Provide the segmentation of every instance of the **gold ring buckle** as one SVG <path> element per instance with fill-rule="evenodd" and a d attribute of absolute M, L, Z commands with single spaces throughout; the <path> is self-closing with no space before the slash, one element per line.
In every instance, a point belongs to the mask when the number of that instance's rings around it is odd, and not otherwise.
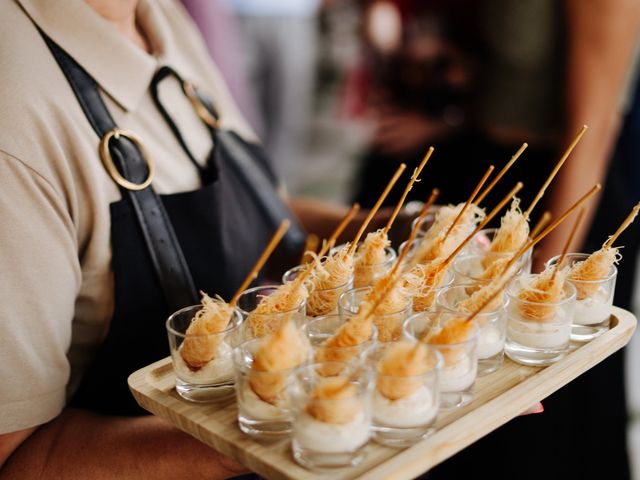
<path fill-rule="evenodd" d="M 195 86 L 190 81 L 184 81 L 184 90 L 187 97 L 191 103 L 198 117 L 205 123 L 211 127 L 216 129 L 220 128 L 221 124 L 220 120 L 214 117 L 201 101 L 196 92 Z"/>
<path fill-rule="evenodd" d="M 134 191 L 143 190 L 151 184 L 154 174 L 154 165 L 145 146 L 139 136 L 129 131 L 123 130 L 118 128 L 114 128 L 103 136 L 100 142 L 99 149 L 99 153 L 106 170 L 114 181 L 123 188 Z M 148 177 L 141 183 L 135 183 L 128 180 L 121 175 L 114 163 L 109 147 L 110 138 L 117 138 L 124 137 L 130 140 L 137 145 L 148 168 Z"/>

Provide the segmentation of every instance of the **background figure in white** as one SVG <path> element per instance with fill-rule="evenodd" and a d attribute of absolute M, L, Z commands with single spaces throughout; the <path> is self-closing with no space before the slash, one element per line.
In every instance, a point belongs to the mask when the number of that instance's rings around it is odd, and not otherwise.
<path fill-rule="evenodd" d="M 254 95 L 257 108 L 257 121 L 253 125 L 263 141 L 277 171 L 291 192 L 297 193 L 300 185 L 300 176 L 304 163 L 304 149 L 313 105 L 315 77 L 317 24 L 316 19 L 320 0 L 227 0 L 228 4 L 236 14 L 242 42 L 238 55 L 244 62 L 250 85 L 249 93 Z"/>

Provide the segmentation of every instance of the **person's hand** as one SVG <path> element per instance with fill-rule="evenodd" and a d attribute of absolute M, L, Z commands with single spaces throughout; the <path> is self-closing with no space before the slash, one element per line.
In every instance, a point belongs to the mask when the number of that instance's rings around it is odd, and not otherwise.
<path fill-rule="evenodd" d="M 436 139 L 441 138 L 451 133 L 454 128 L 443 121 L 434 119 L 420 113 L 393 109 L 386 109 L 377 114 L 374 123 L 374 132 L 371 144 L 379 149 L 381 153 L 392 155 L 398 155 L 415 151 L 423 147 Z"/>

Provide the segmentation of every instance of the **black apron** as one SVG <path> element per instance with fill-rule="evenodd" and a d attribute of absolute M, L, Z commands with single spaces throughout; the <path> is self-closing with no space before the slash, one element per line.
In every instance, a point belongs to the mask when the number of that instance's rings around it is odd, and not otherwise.
<path fill-rule="evenodd" d="M 127 378 L 132 372 L 168 355 L 168 342 L 164 322 L 170 314 L 180 308 L 199 302 L 198 290 L 229 299 L 257 259 L 284 216 L 294 221 L 282 245 L 292 253 L 302 248 L 304 233 L 276 192 L 276 181 L 259 146 L 247 143 L 232 132 L 219 128 L 216 110 L 195 88 L 167 66 L 159 69 L 152 82 L 151 91 L 156 105 L 200 175 L 203 186 L 197 191 L 157 196 L 150 185 L 143 186 L 152 177 L 152 166 L 145 154 L 141 140 L 127 132 L 118 131 L 104 104 L 94 79 L 41 31 L 45 41 L 68 80 L 88 119 L 101 140 L 101 154 L 111 160 L 109 174 L 119 183 L 122 199 L 110 205 L 111 221 L 112 261 L 115 283 L 115 308 L 108 331 L 69 406 L 112 415 L 134 415 L 144 413 L 136 404 L 127 386 Z M 214 147 L 205 166 L 198 164 L 187 146 L 182 133 L 169 116 L 158 95 L 158 84 L 169 75 L 175 77 L 210 131 Z"/>

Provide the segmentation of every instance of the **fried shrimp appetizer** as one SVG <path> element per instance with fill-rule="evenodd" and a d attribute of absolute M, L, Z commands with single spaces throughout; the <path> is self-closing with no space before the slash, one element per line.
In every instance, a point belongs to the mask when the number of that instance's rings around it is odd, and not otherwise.
<path fill-rule="evenodd" d="M 334 376 L 321 378 L 317 386 L 311 395 L 311 398 L 306 408 L 307 413 L 319 421 L 334 424 L 347 424 L 354 420 L 362 408 L 360 403 L 357 398 L 357 394 L 356 387 L 349 382 L 348 378 L 341 376 Z"/>
<path fill-rule="evenodd" d="M 528 283 L 518 292 L 517 297 L 524 302 L 518 304 L 518 308 L 520 313 L 524 318 L 541 322 L 547 321 L 554 318 L 556 310 L 555 303 L 560 302 L 564 296 L 564 283 L 567 277 L 567 271 L 551 267 L 536 276 L 532 277 Z"/>
<path fill-rule="evenodd" d="M 377 231 L 369 233 L 355 254 L 354 275 L 354 287 L 356 288 L 371 285 L 379 275 L 380 265 L 384 263 L 387 258 L 386 249 L 391 243 L 386 232 L 381 229 Z"/>
<path fill-rule="evenodd" d="M 270 295 L 263 297 L 259 304 L 249 315 L 246 320 L 255 337 L 260 337 L 275 331 L 280 327 L 279 322 L 284 320 L 275 316 L 277 314 L 291 312 L 304 301 L 308 294 L 307 290 L 304 284 L 304 279 L 300 276 L 294 280 L 281 285 L 277 290 Z M 285 322 L 289 319 L 284 318 Z"/>
<path fill-rule="evenodd" d="M 420 342 L 399 341 L 393 344 L 384 352 L 377 365 L 377 371 L 379 375 L 377 381 L 377 389 L 382 395 L 391 400 L 395 400 L 409 396 L 421 386 L 422 382 L 419 378 L 412 378 L 426 373 L 435 367 L 435 363 L 429 357 L 429 353 L 425 345 Z"/>
<path fill-rule="evenodd" d="M 609 274 L 613 265 L 618 263 L 621 258 L 618 248 L 605 246 L 593 253 L 585 260 L 574 264 L 569 271 L 568 278 L 576 281 L 574 285 L 577 291 L 577 299 L 582 300 L 589 297 L 595 293 L 599 288 L 598 284 L 582 283 L 606 278 Z"/>
<path fill-rule="evenodd" d="M 319 316 L 329 314 L 337 308 L 338 298 L 343 291 L 339 287 L 347 285 L 352 277 L 354 272 L 354 261 L 353 256 L 347 254 L 349 246 L 345 245 L 341 250 L 325 258 L 310 275 L 308 285 L 309 295 L 307 299 L 307 314 L 310 316 Z"/>
<path fill-rule="evenodd" d="M 285 323 L 275 332 L 262 338 L 258 347 L 254 354 L 253 364 L 249 377 L 249 383 L 253 391 L 264 401 L 272 404 L 276 404 L 286 386 L 287 378 L 286 370 L 294 368 L 301 364 L 307 359 L 310 348 L 307 341 L 292 321 Z"/>
<path fill-rule="evenodd" d="M 195 371 L 200 369 L 215 357 L 223 337 L 218 335 L 210 335 L 224 331 L 233 313 L 233 307 L 218 297 L 212 298 L 200 291 L 202 307 L 196 314 L 186 331 L 186 336 L 180 348 L 180 354 L 189 369 Z"/>
<path fill-rule="evenodd" d="M 521 211 L 519 206 L 521 201 L 515 197 L 510 208 L 501 219 L 501 224 L 491 243 L 489 251 L 493 253 L 513 253 L 518 251 L 527 241 L 529 237 L 529 224 L 528 220 Z"/>

